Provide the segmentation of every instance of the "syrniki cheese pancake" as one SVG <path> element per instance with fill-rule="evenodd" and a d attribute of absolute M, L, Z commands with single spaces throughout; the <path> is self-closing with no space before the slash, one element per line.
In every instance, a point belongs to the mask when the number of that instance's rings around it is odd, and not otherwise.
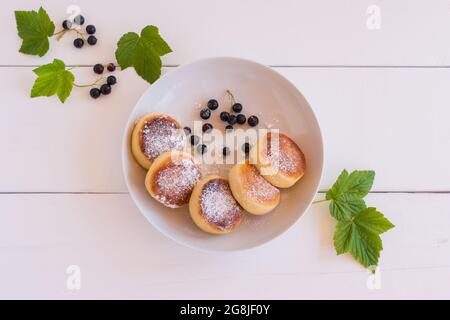
<path fill-rule="evenodd" d="M 151 113 L 144 116 L 138 120 L 133 130 L 131 143 L 133 155 L 137 161 L 143 168 L 148 169 L 154 160 L 162 153 L 170 151 L 180 151 L 184 149 L 186 141 L 186 137 L 182 128 L 179 122 L 168 115 L 157 113 Z"/>
<path fill-rule="evenodd" d="M 280 191 L 263 178 L 255 166 L 246 162 L 245 163 L 237 164 L 232 167 L 229 173 L 229 182 L 232 193 L 234 197 L 243 208 L 250 213 L 257 215 L 262 215 L 268 213 L 278 205 L 280 201 Z"/>
<path fill-rule="evenodd" d="M 305 173 L 306 163 L 305 157 L 299 146 L 285 134 L 281 133 L 269 132 L 259 139 L 257 145 L 251 150 L 250 155 L 251 163 L 254 163 L 263 177 L 273 185 L 280 188 L 288 188 L 295 184 Z"/>
<path fill-rule="evenodd" d="M 201 177 L 200 168 L 195 164 L 191 155 L 180 151 L 165 152 L 155 159 L 150 167 L 145 179 L 145 185 L 147 190 L 151 196 L 164 205 L 171 208 L 178 208 L 188 203 L 194 187 Z"/>
<path fill-rule="evenodd" d="M 229 233 L 239 226 L 244 216 L 244 211 L 237 201 L 234 199 L 227 179 L 216 175 L 212 175 L 204 178 L 197 183 L 192 193 L 189 204 L 190 215 L 197 226 L 204 231 L 215 234 L 220 234 Z"/>

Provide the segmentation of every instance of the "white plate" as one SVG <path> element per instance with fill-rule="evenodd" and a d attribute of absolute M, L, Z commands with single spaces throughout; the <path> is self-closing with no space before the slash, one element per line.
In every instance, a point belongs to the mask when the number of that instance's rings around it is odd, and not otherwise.
<path fill-rule="evenodd" d="M 211 58 L 180 67 L 163 76 L 147 90 L 138 102 L 129 118 L 124 135 L 122 155 L 124 176 L 132 198 L 145 217 L 161 232 L 176 241 L 187 246 L 207 250 L 229 251 L 246 249 L 260 245 L 269 241 L 280 235 L 295 223 L 310 205 L 318 189 L 323 167 L 323 147 L 320 129 L 314 113 L 301 93 L 285 78 L 271 69 L 251 61 L 235 58 Z M 199 120 L 199 111 L 210 98 L 218 99 L 220 105 L 211 118 L 217 118 L 220 112 L 229 109 L 229 102 L 225 93 L 226 88 L 232 90 L 236 98 L 244 106 L 243 113 L 248 116 L 254 114 L 260 118 L 260 127 L 274 126 L 278 128 L 298 143 L 306 157 L 307 167 L 305 176 L 290 189 L 282 190 L 281 203 L 274 211 L 264 216 L 253 216 L 248 214 L 238 229 L 228 235 L 211 235 L 202 231 L 192 222 L 187 207 L 175 210 L 167 208 L 153 200 L 147 192 L 144 185 L 145 171 L 135 162 L 130 149 L 130 137 L 133 124 L 137 118 L 150 112 L 157 111 L 169 114 L 179 120 L 183 126 L 191 124 L 193 120 Z M 224 125 L 218 121 L 213 123 L 217 127 Z"/>

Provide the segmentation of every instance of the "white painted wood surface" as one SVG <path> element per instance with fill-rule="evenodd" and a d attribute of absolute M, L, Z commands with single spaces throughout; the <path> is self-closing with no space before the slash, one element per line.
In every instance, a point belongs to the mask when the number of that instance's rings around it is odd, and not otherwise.
<path fill-rule="evenodd" d="M 450 298 L 450 150 L 450 92 L 448 88 L 450 57 L 449 29 L 450 2 L 435 0 L 432 4 L 421 1 L 229 1 L 220 5 L 211 1 L 126 1 L 127 5 L 102 1 L 77 1 L 88 21 L 98 27 L 99 45 L 85 50 L 73 49 L 70 36 L 58 43 L 51 41 L 51 51 L 42 59 L 19 54 L 13 11 L 17 9 L 36 9 L 40 2 L 7 0 L 2 3 L 0 18 L 4 46 L 0 53 L 0 85 L 2 96 L 0 119 L 2 153 L 0 159 L 0 298 L 312 298 Z M 211 56 L 240 56 L 271 65 L 295 84 L 306 97 L 317 114 L 325 139 L 325 167 L 321 190 L 327 190 L 341 169 L 371 168 L 377 171 L 375 187 L 368 200 L 370 204 L 379 207 L 397 227 L 383 236 L 385 249 L 382 253 L 380 290 L 369 290 L 366 285 L 369 274 L 349 257 L 335 255 L 332 244 L 333 223 L 324 204 L 313 206 L 288 233 L 266 245 L 249 251 L 226 254 L 207 253 L 185 248 L 167 239 L 148 224 L 132 203 L 123 181 L 120 160 L 120 141 L 124 124 L 135 103 L 148 86 L 129 70 L 118 74 L 119 83 L 111 96 L 93 102 L 84 90 L 76 90 L 64 106 L 53 98 L 29 99 L 29 93 L 34 77 L 32 67 L 58 57 L 71 64 L 88 64 L 111 61 L 116 40 L 125 31 L 138 30 L 146 24 L 156 24 L 175 51 L 163 59 L 166 65 L 176 65 Z M 66 289 L 66 267 L 79 264 L 82 274 L 82 289 L 73 291 Z M 63 20 L 69 1 L 41 1 L 57 24 Z M 381 30 L 368 30 L 366 26 L 366 8 L 375 4 L 381 9 Z M 89 67 L 75 70 L 80 83 L 94 78 Z"/>

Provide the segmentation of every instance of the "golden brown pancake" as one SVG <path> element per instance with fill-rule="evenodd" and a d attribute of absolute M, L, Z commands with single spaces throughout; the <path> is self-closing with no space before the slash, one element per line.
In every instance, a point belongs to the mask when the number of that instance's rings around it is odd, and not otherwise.
<path fill-rule="evenodd" d="M 229 176 L 229 181 L 231 190 L 234 197 L 243 208 L 250 213 L 260 215 L 268 213 L 278 205 L 280 201 L 280 191 L 263 178 L 255 166 L 246 162 L 246 163 L 237 164 L 230 169 Z"/>
<path fill-rule="evenodd" d="M 276 187 L 282 188 L 286 188 L 290 187 L 294 184 L 304 175 L 306 167 L 306 162 L 304 154 L 298 145 L 286 135 L 282 133 L 269 132 L 258 141 L 257 146 L 252 149 L 250 153 L 251 163 L 254 163 L 264 178 Z"/>
<path fill-rule="evenodd" d="M 192 192 L 196 183 L 200 180 L 201 176 L 200 170 L 193 160 L 192 155 L 178 151 L 173 151 L 164 153 L 154 160 L 146 176 L 145 185 L 151 196 L 167 207 L 176 208 L 180 207 L 188 203 Z"/>
<path fill-rule="evenodd" d="M 183 130 L 178 122 L 168 115 L 157 113 L 150 113 L 138 120 L 133 130 L 131 143 L 132 145 L 132 152 L 136 160 L 143 168 L 148 169 L 154 160 L 162 153 L 175 150 L 176 151 L 184 150 L 186 137 Z"/>
<path fill-rule="evenodd" d="M 244 212 L 242 208 L 233 196 L 227 179 L 219 176 L 212 175 L 204 178 L 196 185 L 192 193 L 189 204 L 189 208 L 192 219 L 199 228 L 209 233 L 218 234 L 229 233 L 239 226 L 244 216 Z"/>

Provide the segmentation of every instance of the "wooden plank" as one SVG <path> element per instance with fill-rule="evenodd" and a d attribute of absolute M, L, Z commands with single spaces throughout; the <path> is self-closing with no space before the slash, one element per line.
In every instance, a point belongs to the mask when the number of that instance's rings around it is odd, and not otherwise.
<path fill-rule="evenodd" d="M 173 49 L 173 53 L 164 58 L 165 64 L 182 64 L 205 57 L 218 56 L 238 56 L 273 65 L 431 65 L 435 66 L 450 65 L 450 44 L 447 40 L 450 27 L 448 0 L 434 0 L 432 5 L 420 0 L 400 0 L 394 1 L 372 0 L 319 1 L 295 0 L 249 0 L 245 1 L 231 0 L 222 5 L 206 0 L 185 1 L 181 0 L 156 0 L 149 2 L 130 0 L 125 5 L 102 1 L 80 0 L 76 2 L 89 23 L 96 24 L 99 43 L 94 47 L 78 50 L 71 45 L 75 36 L 69 35 L 59 42 L 51 40 L 51 51 L 43 58 L 31 57 L 17 53 L 19 45 L 13 11 L 38 9 L 37 1 L 25 0 L 19 3 L 12 1 L 3 2 L 0 14 L 0 28 L 2 32 L 4 45 L 0 53 L 0 64 L 39 64 L 57 57 L 74 64 L 89 64 L 113 61 L 116 43 L 122 34 L 132 31 L 139 32 L 142 27 L 149 24 L 157 25 Z M 65 12 L 72 2 L 62 1 L 46 1 L 43 5 L 60 29 L 61 22 L 70 15 Z M 380 9 L 380 29 L 371 29 L 367 27 L 368 20 L 374 17 L 373 5 Z"/>
<path fill-rule="evenodd" d="M 205 298 L 352 298 L 365 299 L 388 298 L 449 298 L 448 284 L 450 280 L 450 227 L 449 220 L 450 194 L 370 194 L 367 200 L 370 205 L 379 207 L 397 227 L 383 236 L 384 249 L 382 253 L 380 290 L 367 289 L 368 273 L 349 256 L 336 256 L 332 243 L 334 222 L 328 213 L 326 204 L 314 205 L 286 234 L 259 248 L 240 252 L 224 253 L 205 252 L 186 248 L 166 238 L 152 227 L 138 211 L 128 195 L 69 194 L 63 195 L 28 194 L 24 195 L 0 195 L 0 298 Z M 78 265 L 81 269 L 81 290 L 70 291 L 66 287 L 68 265 Z"/>
<path fill-rule="evenodd" d="M 450 75 L 450 69 L 385 69 L 276 68 L 302 91 L 316 113 L 322 128 L 325 144 L 325 165 L 321 190 L 327 189 L 342 169 L 371 168 L 378 172 L 374 190 L 383 191 L 450 191 L 450 172 L 447 167 L 450 160 L 450 150 L 446 147 L 450 138 L 450 126 L 448 126 L 450 95 L 446 82 Z M 89 98 L 87 90 L 74 89 L 73 96 L 62 106 L 56 98 L 29 99 L 29 94 L 34 78 L 31 68 L 0 68 L 0 87 L 9 94 L 4 96 L 0 113 L 0 125 L 3 133 L 0 137 L 3 152 L 0 158 L 1 171 L 0 192 L 70 191 L 127 192 L 121 170 L 121 138 L 128 115 L 136 102 L 148 86 L 129 69 L 118 75 L 119 82 L 110 96 L 95 100 Z M 96 79 L 89 67 L 75 71 L 79 83 L 88 82 Z"/>

